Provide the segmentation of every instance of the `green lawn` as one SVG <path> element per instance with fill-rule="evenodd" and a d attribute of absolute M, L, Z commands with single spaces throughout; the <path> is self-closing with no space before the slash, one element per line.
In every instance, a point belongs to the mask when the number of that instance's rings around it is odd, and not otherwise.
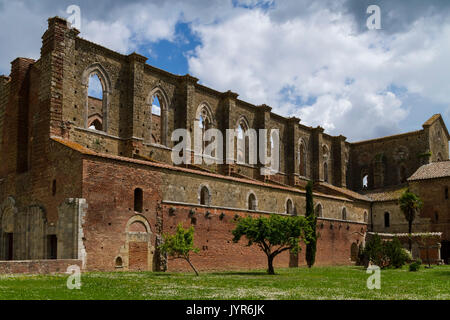
<path fill-rule="evenodd" d="M 0 275 L 0 299 L 152 299 L 310 299 L 450 299 L 450 266 L 435 266 L 431 269 L 422 268 L 417 272 L 409 272 L 407 268 L 381 270 L 381 290 L 369 290 L 366 286 L 366 280 L 370 275 L 361 267 L 322 267 L 286 269 L 276 269 L 277 275 L 273 276 L 267 275 L 263 270 L 243 272 L 219 272 L 201 273 L 199 277 L 189 273 L 116 272 L 112 273 L 95 272 L 81 274 L 82 286 L 80 290 L 70 290 L 66 288 L 67 275 Z"/>

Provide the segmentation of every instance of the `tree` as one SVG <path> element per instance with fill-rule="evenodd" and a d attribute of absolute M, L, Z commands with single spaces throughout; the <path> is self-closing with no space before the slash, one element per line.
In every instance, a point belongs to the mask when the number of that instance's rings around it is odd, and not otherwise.
<path fill-rule="evenodd" d="M 306 187 L 306 212 L 305 216 L 310 226 L 311 230 L 310 236 L 307 238 L 308 243 L 306 247 L 306 256 L 305 256 L 307 263 L 308 267 L 310 268 L 314 265 L 316 252 L 316 245 L 317 241 L 316 226 L 317 218 L 314 210 L 313 195 L 313 185 L 311 181 L 309 181 Z"/>
<path fill-rule="evenodd" d="M 200 250 L 194 246 L 194 229 L 192 225 L 189 229 L 184 229 L 181 223 L 177 225 L 177 229 L 175 235 L 163 234 L 163 244 L 159 247 L 162 253 L 172 257 L 174 259 L 182 259 L 186 260 L 194 271 L 197 276 L 199 275 L 196 269 L 191 262 L 190 257 L 190 253 L 192 252 L 196 253 Z"/>
<path fill-rule="evenodd" d="M 310 227 L 305 217 L 299 216 L 290 216 L 270 215 L 270 217 L 262 217 L 254 218 L 250 216 L 238 219 L 236 228 L 232 232 L 234 237 L 232 242 L 237 243 L 244 235 L 248 241 L 248 246 L 255 244 L 266 254 L 268 261 L 268 273 L 274 275 L 273 259 L 279 254 L 285 251 L 289 250 L 293 253 L 297 253 L 300 249 L 299 242 L 302 240 L 307 242 L 306 238 L 309 237 Z"/>
<path fill-rule="evenodd" d="M 400 208 L 404 215 L 406 220 L 408 221 L 408 233 L 411 234 L 412 232 L 412 224 L 415 219 L 416 213 L 423 207 L 423 203 L 419 197 L 415 194 L 411 192 L 407 189 L 401 196 L 399 199 Z M 412 246 L 411 237 L 409 240 L 409 249 L 411 252 Z"/>

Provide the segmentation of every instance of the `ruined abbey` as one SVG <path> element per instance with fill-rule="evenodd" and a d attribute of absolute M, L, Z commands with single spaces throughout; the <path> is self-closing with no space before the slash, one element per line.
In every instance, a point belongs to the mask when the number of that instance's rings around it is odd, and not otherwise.
<path fill-rule="evenodd" d="M 220 92 L 199 84 L 196 77 L 175 75 L 146 64 L 147 58 L 135 53 L 123 55 L 80 38 L 76 29 L 70 28 L 65 20 L 55 17 L 48 20 L 48 28 L 42 37 L 40 59 L 17 58 L 12 62 L 10 76 L 0 76 L 0 272 L 60 271 L 76 263 L 84 270 L 184 270 L 190 268 L 181 261 L 169 261 L 157 251 L 164 233 L 172 233 L 180 221 L 185 226 L 195 225 L 195 242 L 200 252 L 193 256 L 193 263 L 202 270 L 266 268 L 266 257 L 255 247 L 246 247 L 244 242 L 233 244 L 231 232 L 238 216 L 275 214 L 286 215 L 305 215 L 305 187 L 308 180 L 314 181 L 314 198 L 319 236 L 316 263 L 320 265 L 352 264 L 368 232 L 393 233 L 407 232 L 407 224 L 396 201 L 407 187 L 420 196 L 425 204 L 413 226 L 413 232 L 434 232 L 440 234 L 439 249 L 433 259 L 448 262 L 450 237 L 450 183 L 449 134 L 441 116 L 433 114 L 417 131 L 360 142 L 348 142 L 344 136 L 330 136 L 323 128 L 305 126 L 297 117 L 286 118 L 271 112 L 271 107 L 244 102 L 232 91 Z M 279 129 L 280 171 L 274 175 L 261 175 L 261 164 L 250 164 L 244 156 L 243 161 L 225 164 L 190 164 L 174 165 L 171 160 L 172 132 L 179 127 L 193 132 L 195 127 L 219 129 L 239 128 L 243 133 L 249 129 Z M 296 255 L 286 253 L 275 260 L 275 267 L 293 267 L 305 265 L 304 251 Z M 91 76 L 99 78 L 102 89 L 101 98 L 88 95 Z M 155 112 L 155 100 L 160 104 Z"/>

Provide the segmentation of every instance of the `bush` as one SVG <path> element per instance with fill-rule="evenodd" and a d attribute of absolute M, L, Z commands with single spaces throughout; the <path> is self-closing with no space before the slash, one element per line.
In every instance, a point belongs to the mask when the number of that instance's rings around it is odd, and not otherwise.
<path fill-rule="evenodd" d="M 410 260 L 409 251 L 405 250 L 402 246 L 398 238 L 394 238 L 392 241 L 388 241 L 384 242 L 383 246 L 385 255 L 386 256 L 386 260 L 388 260 L 388 266 L 392 266 L 395 268 L 401 268 L 404 264 L 405 266 L 406 262 Z"/>
<path fill-rule="evenodd" d="M 421 263 L 420 258 L 419 260 L 413 261 L 409 266 L 409 271 L 411 272 L 415 272 L 419 270 L 420 268 Z"/>
<path fill-rule="evenodd" d="M 394 238 L 392 241 L 383 241 L 378 235 L 374 235 L 367 243 L 363 251 L 362 256 L 374 264 L 382 268 L 390 267 L 401 268 L 405 264 L 412 259 L 411 255 L 408 251 L 403 248 L 398 238 Z"/>

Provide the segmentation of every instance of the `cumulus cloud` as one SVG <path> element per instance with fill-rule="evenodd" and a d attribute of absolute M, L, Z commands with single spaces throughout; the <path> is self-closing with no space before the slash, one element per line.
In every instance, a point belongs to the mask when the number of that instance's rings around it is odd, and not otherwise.
<path fill-rule="evenodd" d="M 410 109 L 402 104 L 402 98 L 397 88 L 403 88 L 407 93 L 418 94 L 436 103 L 449 103 L 448 89 L 449 83 L 445 81 L 450 48 L 447 42 L 449 25 L 438 25 L 429 18 L 417 19 L 407 31 L 388 34 L 381 32 L 358 32 L 357 22 L 349 12 L 315 8 L 308 16 L 293 17 L 286 20 L 279 19 L 279 13 L 267 12 L 260 10 L 247 10 L 221 24 L 209 25 L 197 25 L 194 29 L 203 42 L 189 59 L 190 70 L 206 84 L 224 90 L 230 89 L 241 94 L 242 98 L 257 104 L 266 103 L 285 116 L 298 115 L 306 124 L 323 126 L 332 134 L 346 134 L 351 140 L 368 138 L 397 132 L 399 123 L 409 115 Z"/>

